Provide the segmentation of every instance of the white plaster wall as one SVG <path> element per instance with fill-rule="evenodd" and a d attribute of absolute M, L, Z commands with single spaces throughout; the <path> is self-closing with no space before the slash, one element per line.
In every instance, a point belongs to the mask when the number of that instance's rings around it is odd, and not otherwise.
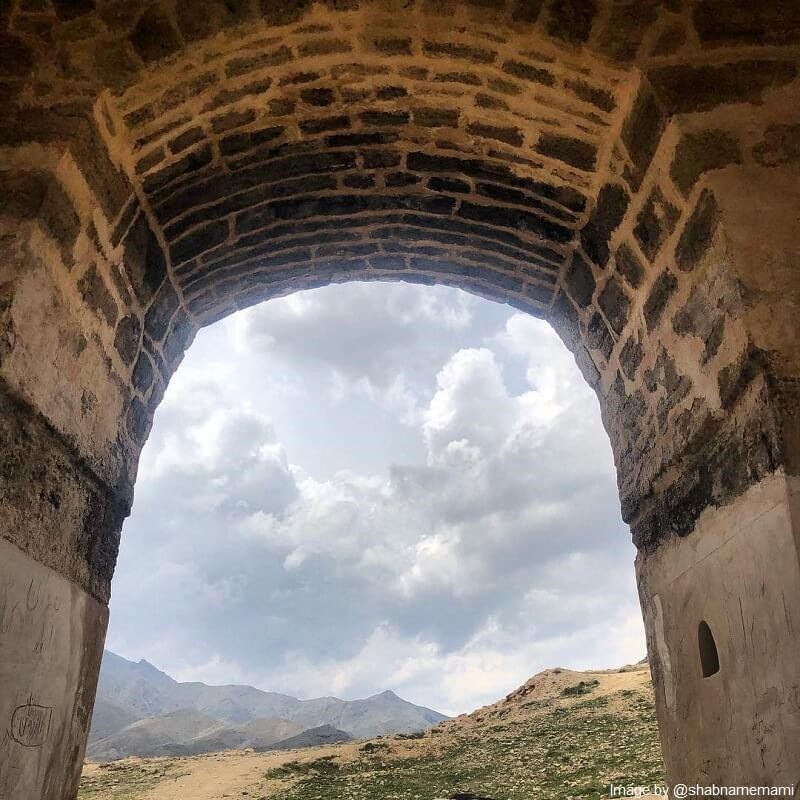
<path fill-rule="evenodd" d="M 27 556 L 14 546 L 0 538 L 0 800 L 71 800 L 75 793 L 80 774 L 107 622 L 107 609 L 76 586 Z"/>
<path fill-rule="evenodd" d="M 800 780 L 800 573 L 791 498 L 800 490 L 800 479 L 775 475 L 767 478 L 723 508 L 705 510 L 691 535 L 666 541 L 654 554 L 637 557 L 637 572 L 651 658 L 664 754 L 670 782 L 756 786 L 796 785 Z M 720 671 L 711 677 L 703 678 L 698 647 L 698 624 L 704 619 L 712 630 L 719 653 Z"/>

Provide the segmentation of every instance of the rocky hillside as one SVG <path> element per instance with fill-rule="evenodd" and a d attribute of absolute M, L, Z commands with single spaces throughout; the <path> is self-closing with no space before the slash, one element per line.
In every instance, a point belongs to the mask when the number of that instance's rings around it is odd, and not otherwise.
<path fill-rule="evenodd" d="M 498 703 L 440 724 L 423 733 L 380 737 L 373 740 L 278 753 L 236 752 L 190 759 L 128 760 L 104 767 L 89 765 L 85 771 L 79 800 L 166 800 L 180 796 L 200 800 L 254 797 L 275 800 L 418 800 L 422 798 L 482 798 L 489 800 L 598 800 L 609 797 L 609 784 L 642 785 L 664 784 L 663 767 L 657 733 L 649 671 L 645 663 L 612 671 L 580 672 L 558 669 L 542 672 Z"/>
<path fill-rule="evenodd" d="M 266 749 L 308 730 L 327 726 L 350 738 L 370 738 L 378 735 L 422 731 L 447 718 L 433 710 L 412 704 L 387 691 L 365 699 L 349 701 L 328 697 L 303 701 L 283 694 L 262 691 L 250 686 L 211 686 L 201 683 L 180 683 L 145 661 L 131 662 L 106 650 L 104 655 L 90 737 L 89 759 L 107 761 L 128 756 L 192 755 L 234 748 Z M 320 743 L 310 734 L 309 741 Z"/>

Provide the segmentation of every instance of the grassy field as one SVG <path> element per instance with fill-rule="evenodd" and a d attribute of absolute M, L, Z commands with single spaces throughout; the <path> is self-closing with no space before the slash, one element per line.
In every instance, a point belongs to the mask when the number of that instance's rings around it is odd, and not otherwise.
<path fill-rule="evenodd" d="M 650 785 L 664 782 L 649 674 L 645 666 L 615 671 L 588 673 L 554 670 L 541 673 L 503 701 L 437 726 L 423 735 L 384 737 L 373 740 L 308 750 L 264 754 L 235 752 L 185 759 L 132 759 L 105 766 L 87 765 L 79 800 L 219 800 L 223 797 L 280 800 L 431 800 L 463 795 L 504 800 L 608 798 L 610 784 Z"/>

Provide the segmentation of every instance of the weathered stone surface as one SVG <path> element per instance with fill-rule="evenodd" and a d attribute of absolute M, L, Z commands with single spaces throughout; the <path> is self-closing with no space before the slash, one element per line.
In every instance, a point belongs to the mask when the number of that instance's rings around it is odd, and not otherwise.
<path fill-rule="evenodd" d="M 788 44 L 800 42 L 800 10 L 794 3 L 769 3 L 737 5 L 721 0 L 702 0 L 695 4 L 692 14 L 695 28 L 703 42 L 716 46 L 743 44 Z"/>
<path fill-rule="evenodd" d="M 679 217 L 679 210 L 665 198 L 657 186 L 651 193 L 637 218 L 633 233 L 643 253 L 652 262 L 665 242 L 672 232 Z"/>
<path fill-rule="evenodd" d="M 699 197 L 697 203 L 682 232 L 678 241 L 675 252 L 675 260 L 678 267 L 685 272 L 691 270 L 696 266 L 711 243 L 716 229 L 719 223 L 719 211 L 712 193 L 706 190 Z"/>
<path fill-rule="evenodd" d="M 759 102 L 767 88 L 785 85 L 797 77 L 799 67 L 792 61 L 743 60 L 719 65 L 686 66 L 682 65 L 657 68 L 649 72 L 648 76 L 665 104 L 673 113 L 682 113 L 708 110 L 722 104 L 740 102 Z"/>
<path fill-rule="evenodd" d="M 645 275 L 645 270 L 639 259 L 628 245 L 623 243 L 618 248 L 615 255 L 615 261 L 617 270 L 625 279 L 632 288 L 637 289 L 642 285 Z"/>
<path fill-rule="evenodd" d="M 575 252 L 565 278 L 565 285 L 570 295 L 577 304 L 582 307 L 587 307 L 591 301 L 596 287 L 596 282 L 591 269 L 579 253 Z"/>
<path fill-rule="evenodd" d="M 701 175 L 708 171 L 721 168 L 730 164 L 742 163 L 742 156 L 738 142 L 729 134 L 721 130 L 708 130 L 701 133 L 684 135 L 679 142 L 670 172 L 672 179 L 685 196 Z"/>
<path fill-rule="evenodd" d="M 154 375 L 152 363 L 149 357 L 142 351 L 137 360 L 132 375 L 132 381 L 134 388 L 143 393 L 147 391 L 152 384 Z"/>
<path fill-rule="evenodd" d="M 599 193 L 595 207 L 589 219 L 581 231 L 581 243 L 586 253 L 593 262 L 600 266 L 605 266 L 609 258 L 609 240 L 613 231 L 617 229 L 624 218 L 630 199 L 625 189 L 619 185 L 612 182 L 602 187 Z"/>
<path fill-rule="evenodd" d="M 800 123 L 770 125 L 766 130 L 763 141 L 756 146 L 753 151 L 754 158 L 757 162 L 766 166 L 775 166 L 800 161 Z"/>
<path fill-rule="evenodd" d="M 126 316 L 121 319 L 117 328 L 114 343 L 117 351 L 125 364 L 129 365 L 133 363 L 139 349 L 141 334 L 141 324 L 138 318 L 132 314 Z"/>
<path fill-rule="evenodd" d="M 616 334 L 620 334 L 627 323 L 631 304 L 630 299 L 624 290 L 620 281 L 613 277 L 606 283 L 598 298 L 598 303 Z"/>
<path fill-rule="evenodd" d="M 630 177 L 632 188 L 639 189 L 645 172 L 655 153 L 666 126 L 667 116 L 649 85 L 644 84 L 639 91 L 632 109 L 622 128 L 621 138 L 635 166 L 635 171 Z"/>
<path fill-rule="evenodd" d="M 162 341 L 166 335 L 168 323 L 179 306 L 179 299 L 170 281 L 166 280 L 160 289 L 145 317 L 144 330 L 155 341 Z"/>
<path fill-rule="evenodd" d="M 671 298 L 679 286 L 674 275 L 669 272 L 663 272 L 655 281 L 644 305 L 643 311 L 648 330 L 652 332 L 658 324 Z"/>
<path fill-rule="evenodd" d="M 597 151 L 595 146 L 580 139 L 555 134 L 543 133 L 536 146 L 537 151 L 542 154 L 562 161 L 581 170 L 590 171 L 594 169 L 596 163 Z"/>
<path fill-rule="evenodd" d="M 97 266 L 93 263 L 79 280 L 78 285 L 82 298 L 92 310 L 99 315 L 112 327 L 116 324 L 118 316 L 118 307 L 97 270 Z"/>
<path fill-rule="evenodd" d="M 148 9 L 140 18 L 130 38 L 131 43 L 140 57 L 147 62 L 154 61 L 166 57 L 180 48 L 180 42 L 178 34 L 168 17 L 157 9 Z"/>
<path fill-rule="evenodd" d="M 24 411 L 2 406 L 0 521 L 4 534 L 105 602 L 135 466 L 158 403 L 196 328 L 261 300 L 334 281 L 387 278 L 458 287 L 551 320 L 598 396 L 616 459 L 621 503 L 645 566 L 663 556 L 674 581 L 644 568 L 641 587 L 669 777 L 735 785 L 795 784 L 791 746 L 800 728 L 753 676 L 772 674 L 770 689 L 798 684 L 785 664 L 797 664 L 796 645 L 779 652 L 785 627 L 780 604 L 746 592 L 741 610 L 725 587 L 760 586 L 758 564 L 720 556 L 706 546 L 709 520 L 776 471 L 799 471 L 796 361 L 790 348 L 797 315 L 794 171 L 798 162 L 796 12 L 773 1 L 741 7 L 715 0 L 647 2 L 596 0 L 425 2 L 408 9 L 376 0 L 323 3 L 233 0 L 43 3 L 40 11 L 28 0 L 0 7 L 0 97 L 5 111 L 0 126 L 0 384 Z M 733 711 L 712 683 L 696 684 L 683 625 L 702 595 L 721 616 L 716 631 L 768 620 L 768 669 L 724 677 L 727 686 L 746 686 Z M 49 786 L 66 787 L 70 741 L 65 741 Z M 696 591 L 692 576 L 700 573 L 717 594 Z M 786 583 L 786 597 L 799 597 L 800 573 Z M 728 652 L 725 669 L 741 668 L 740 650 Z M 751 724 L 756 712 L 766 721 L 756 743 Z M 761 516 L 747 542 L 764 543 Z M 719 736 L 708 736 L 708 719 L 721 720 Z M 780 566 L 799 562 L 793 550 Z"/>
<path fill-rule="evenodd" d="M 137 297 L 140 302 L 145 303 L 149 301 L 155 291 L 161 284 L 166 274 L 166 263 L 162 249 L 148 225 L 144 217 L 140 215 L 133 224 L 123 243 L 124 249 L 123 267 Z"/>
<path fill-rule="evenodd" d="M 600 351 L 606 361 L 609 359 L 614 346 L 614 340 L 605 322 L 599 313 L 595 313 L 590 320 L 587 329 L 587 341 L 590 347 Z"/>

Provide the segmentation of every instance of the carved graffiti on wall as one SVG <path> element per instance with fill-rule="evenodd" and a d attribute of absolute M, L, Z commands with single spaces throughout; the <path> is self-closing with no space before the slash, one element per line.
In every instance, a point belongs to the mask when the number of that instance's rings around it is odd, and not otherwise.
<path fill-rule="evenodd" d="M 26 703 L 15 708 L 12 714 L 9 735 L 13 741 L 25 747 L 41 747 L 49 734 L 52 721 L 53 711 L 52 707 L 41 705 L 33 702 L 33 698 L 31 695 Z"/>
<path fill-rule="evenodd" d="M 25 588 L 16 586 L 12 580 L 0 586 L 0 636 L 25 629 L 33 632 L 32 647 L 35 654 L 41 655 L 45 653 L 53 640 L 57 616 L 61 609 L 61 601 L 55 595 L 48 591 L 46 581 L 31 579 Z M 0 649 L 3 643 L 0 639 Z"/>

